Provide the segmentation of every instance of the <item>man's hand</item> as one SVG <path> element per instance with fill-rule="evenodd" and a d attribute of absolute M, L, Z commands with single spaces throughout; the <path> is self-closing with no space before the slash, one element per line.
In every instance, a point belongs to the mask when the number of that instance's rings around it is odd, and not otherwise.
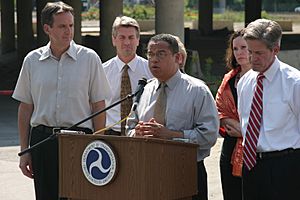
<path fill-rule="evenodd" d="M 24 175 L 30 178 L 33 178 L 33 174 L 32 165 L 31 155 L 28 153 L 25 154 L 20 157 L 19 166 L 19 167 Z"/>
<path fill-rule="evenodd" d="M 140 121 L 135 128 L 135 132 L 136 136 L 142 136 L 159 138 L 166 139 L 171 139 L 175 137 L 183 137 L 183 135 L 181 132 L 173 131 L 168 129 L 163 125 L 157 122 L 156 122 L 154 118 L 153 118 L 146 122 Z"/>

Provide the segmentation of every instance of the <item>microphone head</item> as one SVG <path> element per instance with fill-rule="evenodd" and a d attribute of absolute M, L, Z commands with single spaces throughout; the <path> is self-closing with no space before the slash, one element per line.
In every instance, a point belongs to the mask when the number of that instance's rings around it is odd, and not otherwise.
<path fill-rule="evenodd" d="M 138 81 L 138 85 L 142 85 L 145 86 L 147 83 L 147 79 L 144 77 L 142 78 Z"/>

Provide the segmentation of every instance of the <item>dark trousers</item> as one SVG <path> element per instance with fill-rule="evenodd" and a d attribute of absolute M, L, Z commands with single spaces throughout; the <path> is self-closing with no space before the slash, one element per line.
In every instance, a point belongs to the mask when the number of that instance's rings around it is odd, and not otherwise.
<path fill-rule="evenodd" d="M 201 161 L 197 163 L 197 174 L 198 190 L 198 194 L 192 197 L 194 198 L 191 199 L 196 200 L 207 200 L 208 198 L 207 178 L 207 173 L 205 168 L 204 163 L 205 162 Z"/>
<path fill-rule="evenodd" d="M 300 177 L 300 149 L 296 152 L 290 153 L 285 153 L 281 155 L 275 154 L 275 156 L 267 157 L 264 159 L 257 158 L 257 163 L 254 168 L 249 171 L 245 168 L 243 170 L 243 200 L 292 200 L 299 199 L 300 195 L 299 183 Z"/>
<path fill-rule="evenodd" d="M 232 169 L 231 158 L 237 139 L 236 137 L 231 137 L 228 135 L 226 135 L 223 141 L 223 142 L 220 159 L 220 169 L 222 188 L 223 196 L 223 200 L 242 200 L 242 179 L 241 177 L 237 177 L 232 175 Z"/>
<path fill-rule="evenodd" d="M 58 179 L 59 175 L 58 170 L 58 141 L 56 137 L 55 139 L 49 140 L 31 151 L 32 162 L 34 177 L 34 184 L 35 190 L 36 200 L 55 200 L 59 199 L 58 190 L 58 185 L 59 181 Z M 43 126 L 39 126 L 35 128 L 32 128 L 31 133 L 30 144 L 31 146 L 49 137 L 52 133 L 52 129 L 48 127 Z M 79 129 L 84 130 L 92 132 L 91 130 L 85 129 Z"/>

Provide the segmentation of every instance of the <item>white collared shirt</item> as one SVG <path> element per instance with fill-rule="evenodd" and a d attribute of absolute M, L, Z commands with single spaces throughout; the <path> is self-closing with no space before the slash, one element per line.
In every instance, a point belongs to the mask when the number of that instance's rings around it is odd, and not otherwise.
<path fill-rule="evenodd" d="M 261 128 L 257 148 L 257 152 L 264 152 L 280 150 L 291 148 L 300 148 L 300 99 L 300 72 L 296 69 L 280 61 L 276 57 L 275 61 L 268 70 L 264 73 L 265 77 L 263 81 L 263 112 Z M 256 84 L 256 78 L 259 73 L 252 70 L 249 70 L 240 80 L 237 87 L 239 104 L 238 107 L 243 135 L 245 135 L 248 123 L 252 100 Z"/>
<path fill-rule="evenodd" d="M 91 104 L 103 100 L 111 95 L 109 85 L 103 69 L 101 61 L 98 55 L 91 49 L 76 44 L 72 41 L 68 50 L 63 54 L 59 60 L 52 55 L 49 43 L 45 46 L 31 52 L 25 57 L 16 87 L 12 97 L 19 101 L 29 104 L 33 104 L 34 108 L 30 123 L 34 127 L 38 125 L 42 125 L 54 127 L 68 127 L 78 122 L 87 117 L 92 113 Z M 94 129 L 90 120 L 79 126 Z"/>
<path fill-rule="evenodd" d="M 106 107 L 120 100 L 121 80 L 122 74 L 122 70 L 125 64 L 129 65 L 128 72 L 130 78 L 132 93 L 134 92 L 138 84 L 138 80 L 142 78 L 150 79 L 153 77 L 149 69 L 147 60 L 141 57 L 136 55 L 134 59 L 128 63 L 125 63 L 120 60 L 118 56 L 114 57 L 103 64 L 104 70 L 109 81 L 112 92 L 112 96 L 106 100 Z M 120 114 L 120 104 L 110 109 L 106 113 L 106 126 L 109 126 L 117 122 L 121 119 Z M 120 132 L 120 124 L 116 124 L 112 129 L 116 131 Z"/>

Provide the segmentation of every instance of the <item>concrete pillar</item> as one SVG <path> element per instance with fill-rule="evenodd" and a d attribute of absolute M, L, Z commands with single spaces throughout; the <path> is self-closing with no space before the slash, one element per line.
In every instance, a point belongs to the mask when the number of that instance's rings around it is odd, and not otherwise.
<path fill-rule="evenodd" d="M 73 7 L 74 11 L 74 41 L 79 44 L 82 44 L 81 29 L 81 13 L 82 5 L 81 0 L 64 0 L 65 3 Z"/>
<path fill-rule="evenodd" d="M 0 1 L 1 3 L 1 50 L 2 54 L 8 53 L 14 51 L 15 49 L 15 31 L 14 12 L 14 1 L 2 0 Z"/>
<path fill-rule="evenodd" d="M 42 10 L 45 6 L 47 2 L 50 2 L 47 0 L 39 0 L 37 1 L 36 2 L 36 17 L 37 35 L 37 46 L 39 47 L 43 46 L 47 44 L 49 40 L 47 34 L 46 35 L 44 31 L 41 22 L 41 14 Z"/>
<path fill-rule="evenodd" d="M 27 53 L 34 48 L 33 25 L 32 27 L 32 0 L 17 0 L 17 49 L 19 62 L 21 62 Z"/>
<path fill-rule="evenodd" d="M 246 26 L 251 22 L 256 20 L 257 19 L 261 18 L 262 4 L 262 0 L 255 0 L 257 1 L 249 0 L 245 0 L 245 26 Z"/>
<path fill-rule="evenodd" d="M 112 25 L 116 17 L 122 14 L 123 12 L 123 1 L 121 0 L 101 0 L 100 3 L 100 56 L 102 61 L 104 62 L 111 58 L 111 57 L 115 56 L 115 48 L 113 47 L 111 37 Z"/>
<path fill-rule="evenodd" d="M 213 30 L 213 0 L 198 0 L 198 29 L 202 35 L 209 35 Z"/>
<path fill-rule="evenodd" d="M 184 0 L 156 0 L 155 3 L 155 30 L 156 34 L 163 33 L 169 33 L 175 35 L 177 35 L 183 42 L 184 40 Z"/>

